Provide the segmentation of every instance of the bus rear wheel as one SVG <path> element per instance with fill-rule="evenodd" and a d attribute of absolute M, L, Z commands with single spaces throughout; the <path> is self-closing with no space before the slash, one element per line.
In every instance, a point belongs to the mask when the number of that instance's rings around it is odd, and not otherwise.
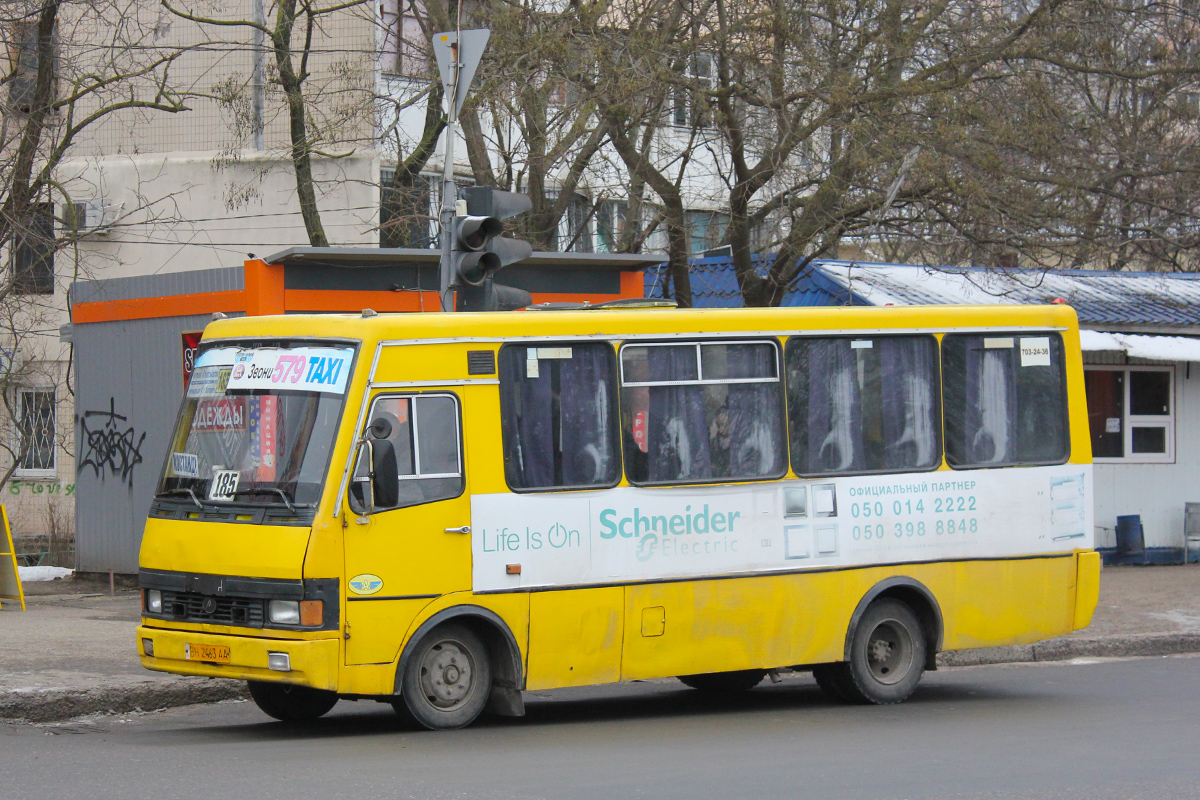
<path fill-rule="evenodd" d="M 749 691 L 758 685 L 766 674 L 766 670 L 741 670 L 725 672 L 700 674 L 677 676 L 680 681 L 691 688 L 706 692 L 717 693 L 735 693 Z"/>
<path fill-rule="evenodd" d="M 912 694 L 921 679 L 925 668 L 927 645 L 919 619 L 909 606 L 897 600 L 886 598 L 872 603 L 863 614 L 854 633 L 849 662 L 833 666 L 841 668 L 833 674 L 833 688 L 842 690 L 851 702 L 882 705 L 902 702 Z"/>
<path fill-rule="evenodd" d="M 401 699 L 410 716 L 420 725 L 431 730 L 447 730 L 465 727 L 475 720 L 484 709 L 488 701 L 491 687 L 491 668 L 485 645 L 475 633 L 466 626 L 451 623 L 437 627 L 418 642 L 410 657 L 401 682 Z"/>
<path fill-rule="evenodd" d="M 315 720 L 330 711 L 338 701 L 338 695 L 334 692 L 293 685 L 255 681 L 248 681 L 248 687 L 252 700 L 266 714 L 278 720 L 288 722 L 303 722 Z"/>

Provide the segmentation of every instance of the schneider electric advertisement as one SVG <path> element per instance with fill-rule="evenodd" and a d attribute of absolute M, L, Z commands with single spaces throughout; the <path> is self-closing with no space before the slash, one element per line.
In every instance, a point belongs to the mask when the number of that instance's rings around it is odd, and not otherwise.
<path fill-rule="evenodd" d="M 1091 465 L 1062 466 L 842 478 L 703 487 L 625 488 L 586 492 L 476 495 L 472 497 L 473 589 L 477 592 L 588 585 L 949 559 L 990 558 L 1060 552 L 1093 546 Z"/>

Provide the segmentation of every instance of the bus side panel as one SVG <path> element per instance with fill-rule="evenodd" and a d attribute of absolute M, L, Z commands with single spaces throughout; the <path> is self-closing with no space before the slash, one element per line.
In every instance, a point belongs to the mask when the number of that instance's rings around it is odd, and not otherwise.
<path fill-rule="evenodd" d="M 856 601 L 847 590 L 846 572 L 788 575 L 631 586 L 626 589 L 625 645 L 622 680 L 769 667 L 840 659 L 848 619 Z"/>
<path fill-rule="evenodd" d="M 932 573 L 926 583 L 941 604 L 944 621 L 944 650 L 953 650 L 1028 643 L 1068 633 L 1073 629 L 1075 598 L 1075 577 L 1076 559 L 1072 557 L 1027 559 L 1006 561 L 971 561 L 930 565 L 924 570 Z"/>
<path fill-rule="evenodd" d="M 429 598 L 415 598 L 411 599 L 348 600 L 348 605 L 353 607 L 352 623 L 346 623 L 347 635 L 345 656 L 347 665 L 381 663 L 392 663 L 398 659 L 401 640 L 421 610 L 431 602 Z"/>
<path fill-rule="evenodd" d="M 418 380 L 423 381 L 460 380 L 469 378 L 463 345 L 454 343 L 428 344 L 407 343 L 402 346 L 383 347 L 376 372 L 377 380 L 390 381 L 403 381 Z"/>
<path fill-rule="evenodd" d="M 530 595 L 529 660 L 527 686 L 529 690 L 616 682 L 621 678 L 622 622 L 625 590 L 622 586 L 601 588 L 537 593 Z"/>
<path fill-rule="evenodd" d="M 1101 564 L 1100 553 L 1093 551 L 1079 553 L 1077 557 L 1078 567 L 1073 627 L 1078 630 L 1089 626 L 1099 599 Z"/>

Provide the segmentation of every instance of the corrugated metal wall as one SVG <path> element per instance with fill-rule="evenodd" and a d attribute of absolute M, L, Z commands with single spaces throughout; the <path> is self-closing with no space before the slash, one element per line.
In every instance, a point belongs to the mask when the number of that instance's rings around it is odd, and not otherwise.
<path fill-rule="evenodd" d="M 211 318 L 201 315 L 74 325 L 73 335 L 76 423 L 76 540 L 77 568 L 82 571 L 136 573 L 140 543 L 151 499 L 161 471 L 182 393 L 182 332 L 202 330 Z M 236 268 L 78 283 L 71 286 L 73 303 L 242 289 L 242 269 Z"/>

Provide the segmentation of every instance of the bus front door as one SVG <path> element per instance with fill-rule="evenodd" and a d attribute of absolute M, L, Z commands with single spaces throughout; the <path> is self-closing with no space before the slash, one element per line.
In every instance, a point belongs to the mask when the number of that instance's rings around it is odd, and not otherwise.
<path fill-rule="evenodd" d="M 394 662 L 407 629 L 420 610 L 442 594 L 471 589 L 471 536 L 453 533 L 457 530 L 470 531 L 470 505 L 463 468 L 460 400 L 455 393 L 434 390 L 408 394 L 381 394 L 373 398 L 364 434 L 370 442 L 374 476 L 373 484 L 352 480 L 348 492 L 356 494 L 361 508 L 363 493 L 374 489 L 374 512 L 363 516 L 346 508 L 348 524 L 344 535 L 345 573 L 347 586 L 346 637 L 346 661 L 348 665 Z M 359 468 L 351 478 L 361 477 Z"/>

